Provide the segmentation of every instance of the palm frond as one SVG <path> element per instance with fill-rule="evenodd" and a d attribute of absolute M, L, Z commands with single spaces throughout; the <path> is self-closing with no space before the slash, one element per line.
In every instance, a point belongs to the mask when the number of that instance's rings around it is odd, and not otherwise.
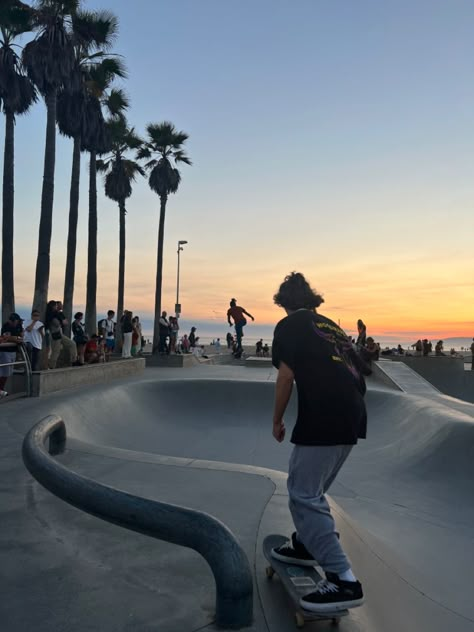
<path fill-rule="evenodd" d="M 176 163 L 181 162 L 182 162 L 189 165 L 192 165 L 192 163 L 188 156 L 185 154 L 183 150 L 178 150 L 173 153 L 173 157 Z"/>
<path fill-rule="evenodd" d="M 112 13 L 108 11 L 92 11 L 80 10 L 72 18 L 72 27 L 75 40 L 86 49 L 101 49 L 105 51 L 109 50 L 115 41 L 118 34 L 118 18 Z"/>
<path fill-rule="evenodd" d="M 130 99 L 122 89 L 112 89 L 106 97 L 104 101 L 104 104 L 107 109 L 112 117 L 119 118 L 124 115 L 125 110 L 129 109 L 130 105 Z"/>
<path fill-rule="evenodd" d="M 33 9 L 19 0 L 3 0 L 0 4 L 0 26 L 5 34 L 7 34 L 6 39 L 10 42 L 18 35 L 32 30 Z"/>
<path fill-rule="evenodd" d="M 150 158 L 152 155 L 152 153 L 149 147 L 145 144 L 137 151 L 137 158 L 138 160 L 142 160 Z"/>

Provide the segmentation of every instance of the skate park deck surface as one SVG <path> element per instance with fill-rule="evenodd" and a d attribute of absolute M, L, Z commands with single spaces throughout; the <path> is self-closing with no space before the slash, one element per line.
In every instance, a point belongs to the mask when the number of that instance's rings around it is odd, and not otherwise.
<path fill-rule="evenodd" d="M 0 407 L 0 439 L 2 480 L 0 514 L 1 585 L 0 618 L 2 632 L 59 631 L 130 632 L 214 630 L 213 615 L 215 595 L 214 579 L 205 561 L 193 551 L 121 529 L 83 513 L 51 495 L 31 478 L 20 460 L 21 442 L 26 432 L 43 417 L 54 412 L 65 420 L 68 436 L 66 452 L 58 458 L 71 469 L 99 481 L 133 493 L 206 511 L 223 521 L 233 531 L 246 552 L 255 575 L 253 630 L 260 632 L 288 632 L 295 629 L 292 611 L 277 580 L 267 581 L 261 543 L 269 532 L 291 533 L 292 527 L 287 505 L 286 474 L 291 443 L 277 444 L 270 435 L 275 373 L 274 369 L 202 365 L 183 369 L 147 368 L 144 376 L 33 399 L 17 400 Z M 474 406 L 435 391 L 416 394 L 406 381 L 398 390 L 369 377 L 367 399 L 369 415 L 369 437 L 356 446 L 330 491 L 340 537 L 364 586 L 367 602 L 340 622 L 340 632 L 474 632 L 474 601 L 472 597 L 474 558 L 474 508 L 472 488 L 474 469 Z M 329 622 L 307 623 L 307 630 L 324 631 L 334 629 Z M 289 437 L 296 405 L 293 399 L 285 421 Z"/>

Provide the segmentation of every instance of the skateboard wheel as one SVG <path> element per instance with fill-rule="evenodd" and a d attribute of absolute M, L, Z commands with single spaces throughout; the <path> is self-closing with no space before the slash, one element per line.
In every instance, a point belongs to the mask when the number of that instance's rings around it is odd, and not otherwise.
<path fill-rule="evenodd" d="M 266 569 L 266 575 L 268 579 L 272 579 L 272 578 L 275 573 L 274 569 L 270 566 L 267 566 Z"/>
<path fill-rule="evenodd" d="M 301 613 L 297 612 L 295 614 L 295 619 L 296 627 L 299 628 L 303 628 L 305 624 L 305 620 Z"/>

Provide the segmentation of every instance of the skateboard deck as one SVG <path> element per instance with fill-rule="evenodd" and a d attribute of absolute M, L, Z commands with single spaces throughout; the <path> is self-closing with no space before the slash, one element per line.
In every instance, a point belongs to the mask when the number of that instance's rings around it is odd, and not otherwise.
<path fill-rule="evenodd" d="M 323 578 L 314 566 L 301 566 L 289 564 L 278 560 L 272 557 L 271 550 L 285 543 L 288 539 L 286 536 L 272 534 L 265 537 L 263 544 L 263 552 L 270 565 L 266 567 L 266 575 L 268 579 L 272 578 L 274 574 L 278 575 L 295 608 L 295 620 L 297 628 L 302 628 L 306 621 L 312 621 L 331 620 L 335 623 L 339 623 L 340 618 L 349 615 L 348 609 L 335 610 L 322 613 L 318 613 L 306 610 L 301 607 L 299 603 L 300 598 L 306 594 L 314 591 L 318 582 Z"/>

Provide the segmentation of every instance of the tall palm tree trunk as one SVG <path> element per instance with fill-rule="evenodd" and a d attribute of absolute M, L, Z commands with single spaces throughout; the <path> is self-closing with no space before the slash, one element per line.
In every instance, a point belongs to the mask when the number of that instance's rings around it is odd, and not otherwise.
<path fill-rule="evenodd" d="M 116 317 L 117 321 L 117 329 L 116 336 L 119 346 L 121 342 L 121 332 L 120 321 L 123 313 L 124 305 L 124 293 L 125 271 L 126 232 L 125 231 L 125 221 L 126 209 L 124 200 L 119 201 L 119 265 L 118 288 L 118 294 L 117 313 Z"/>
<path fill-rule="evenodd" d="M 167 195 L 162 195 L 160 198 L 160 215 L 158 239 L 157 258 L 156 284 L 155 299 L 154 327 L 153 336 L 153 354 L 158 353 L 160 334 L 159 320 L 161 316 L 161 304 L 162 282 L 163 252 L 165 216 L 166 211 Z"/>
<path fill-rule="evenodd" d="M 90 152 L 89 178 L 89 210 L 88 233 L 88 258 L 87 279 L 85 327 L 89 336 L 97 332 L 97 317 L 96 306 L 97 284 L 97 182 L 96 151 Z"/>
<path fill-rule="evenodd" d="M 14 212 L 14 115 L 8 109 L 5 114 L 5 134 L 4 157 L 3 182 L 3 209 L 2 234 L 2 323 L 8 320 L 10 314 L 15 311 L 14 286 L 13 261 Z"/>
<path fill-rule="evenodd" d="M 42 193 L 41 204 L 41 211 L 35 281 L 33 304 L 33 309 L 37 309 L 44 315 L 47 304 L 50 269 L 50 252 L 54 195 L 55 154 L 56 146 L 56 114 L 57 90 L 52 90 L 45 98 L 47 110 L 47 122 Z"/>
<path fill-rule="evenodd" d="M 64 290 L 63 310 L 69 323 L 66 328 L 66 333 L 69 337 L 71 330 L 72 316 L 75 273 L 77 238 L 80 174 L 81 146 L 81 141 L 80 136 L 74 138 L 74 142 L 71 177 L 70 194 L 69 221 L 68 229 L 67 250 Z"/>

